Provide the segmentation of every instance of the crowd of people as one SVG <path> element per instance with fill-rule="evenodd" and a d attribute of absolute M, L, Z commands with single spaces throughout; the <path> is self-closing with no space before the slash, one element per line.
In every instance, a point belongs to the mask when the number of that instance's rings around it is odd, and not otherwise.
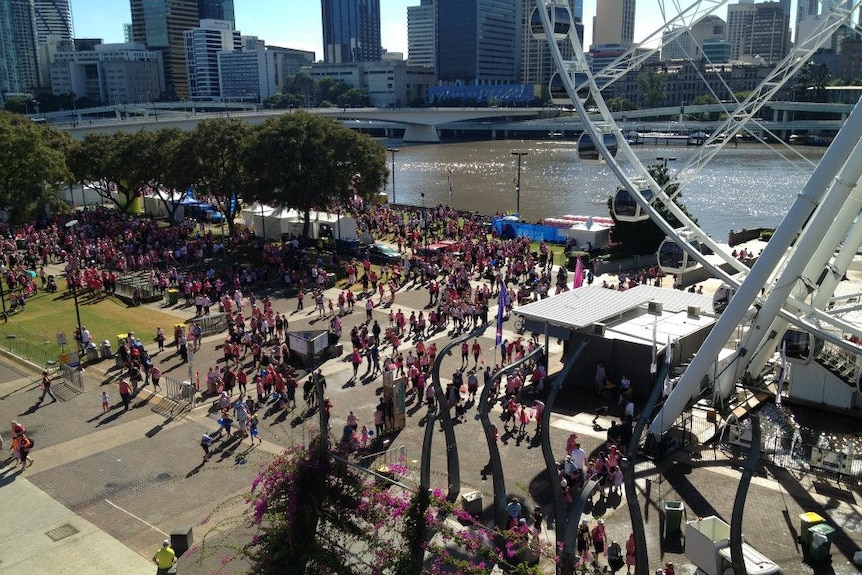
<path fill-rule="evenodd" d="M 361 229 L 397 246 L 401 260 L 373 266 L 368 258 L 322 257 L 305 249 L 300 241 L 266 242 L 243 232 L 230 242 L 257 242 L 265 257 L 265 266 L 235 263 L 220 272 L 209 266 L 194 265 L 219 252 L 219 239 L 190 225 L 160 226 L 150 220 L 99 212 L 80 214 L 78 224 L 67 227 L 64 218 L 22 231 L 27 250 L 12 258 L 5 249 L 5 280 L 20 290 L 37 281 L 25 271 L 50 264 L 66 263 L 70 281 L 83 290 L 112 292 L 119 275 L 137 270 L 156 293 L 175 288 L 195 315 L 187 328 L 174 331 L 173 347 L 183 362 L 198 349 L 204 337 L 197 322 L 217 312 L 227 315 L 227 334 L 221 346 L 221 362 L 202 368 L 203 382 L 219 418 L 218 432 L 204 434 L 199 443 L 208 461 L 213 443 L 224 437 L 261 441 L 259 419 L 296 408 L 300 385 L 307 412 L 316 406 L 331 413 L 332 401 L 316 392 L 320 372 L 301 375 L 291 363 L 293 355 L 287 341 L 289 315 L 275 311 L 270 297 L 257 298 L 255 290 L 277 278 L 296 299 L 296 312 L 308 309 L 329 320 L 330 337 L 342 339 L 342 321 L 360 308 L 366 317 L 350 329 L 345 355 L 352 367 L 352 380 L 371 381 L 386 373 L 405 378 L 408 401 L 423 404 L 430 410 L 447 409 L 462 420 L 484 386 L 492 386 L 491 403 L 500 402 L 503 431 L 523 437 L 532 421 L 539 435 L 544 407 L 545 358 L 540 354 L 495 378 L 493 374 L 531 354 L 538 345 L 534 338 L 505 339 L 492 349 L 484 349 L 477 338 L 460 344 L 461 364 L 451 375 L 441 398 L 435 393 L 430 371 L 439 352 L 437 338 L 441 333 L 456 337 L 488 323 L 495 299 L 507 294 L 502 306 L 508 315 L 513 306 L 549 296 L 550 291 L 568 289 L 564 267 L 554 270 L 552 250 L 543 241 L 534 252 L 528 238 L 503 239 L 490 232 L 483 217 L 460 214 L 444 206 L 406 213 L 386 206 L 375 206 L 354 214 Z M 569 501 L 588 477 L 602 478 L 601 497 L 620 492 L 623 433 L 615 427 L 607 449 L 590 461 L 577 445 L 566 447 L 566 460 L 560 464 L 560 485 Z M 160 326 L 154 335 L 159 349 L 153 356 L 133 333 L 122 342 L 117 353 L 127 374 L 118 383 L 124 409 L 129 409 L 129 397 L 151 381 L 159 391 L 165 344 L 171 341 Z M 369 448 L 374 439 L 395 430 L 394 397 L 385 393 L 372 414 L 348 413 L 344 439 L 358 448 Z M 403 289 L 424 289 L 429 298 L 425 309 L 407 310 L 396 305 L 396 294 Z M 346 279 L 337 296 L 327 301 L 324 296 L 333 266 L 340 266 Z M 21 465 L 30 461 L 23 428 L 14 447 Z M 448 249 L 432 253 L 423 250 L 424 245 L 446 239 Z M 89 333 L 78 333 L 76 339 L 83 344 L 92 343 Z M 535 508 L 533 523 L 541 530 L 541 509 Z"/>

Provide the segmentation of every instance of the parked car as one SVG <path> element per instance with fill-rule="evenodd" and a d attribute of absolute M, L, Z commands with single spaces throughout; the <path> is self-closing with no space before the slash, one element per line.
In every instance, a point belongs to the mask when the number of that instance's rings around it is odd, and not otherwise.
<path fill-rule="evenodd" d="M 368 257 L 371 263 L 380 265 L 385 264 L 398 264 L 401 260 L 401 256 L 398 251 L 385 244 L 374 243 L 366 247 L 363 251 Z"/>

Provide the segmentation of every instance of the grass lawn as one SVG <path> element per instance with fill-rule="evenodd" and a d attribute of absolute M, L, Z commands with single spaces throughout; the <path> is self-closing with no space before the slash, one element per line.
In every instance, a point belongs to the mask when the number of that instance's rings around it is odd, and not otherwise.
<path fill-rule="evenodd" d="M 27 300 L 26 309 L 10 315 L 6 323 L 0 324 L 1 346 L 44 366 L 49 360 L 55 362 L 61 351 L 57 343 L 57 333 L 64 333 L 68 342 L 66 349 L 75 349 L 73 336 L 77 323 L 74 299 L 61 290 L 54 294 L 43 292 Z M 117 347 L 117 335 L 134 331 L 145 344 L 151 342 L 155 336 L 155 328 L 160 325 L 168 335 L 173 333 L 172 326 L 182 321 L 172 315 L 144 306 L 132 308 L 116 298 L 94 298 L 79 293 L 79 307 L 82 325 L 90 330 L 94 342 L 98 344 L 105 340 L 110 341 L 114 351 Z"/>

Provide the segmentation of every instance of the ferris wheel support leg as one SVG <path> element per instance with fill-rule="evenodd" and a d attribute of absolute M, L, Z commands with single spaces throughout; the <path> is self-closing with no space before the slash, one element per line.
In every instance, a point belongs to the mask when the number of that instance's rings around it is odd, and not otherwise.
<path fill-rule="evenodd" d="M 739 365 L 736 374 L 738 378 L 746 373 L 755 379 L 778 347 L 780 334 L 784 332 L 788 324 L 787 320 L 778 315 L 783 306 L 790 313 L 802 313 L 801 308 L 794 309 L 793 301 L 803 301 L 812 290 L 821 286 L 814 286 L 834 254 L 846 237 L 860 211 L 862 189 L 857 186 L 862 170 L 862 142 L 858 142 L 836 177 L 787 258 L 781 273 L 760 309 L 751 328 L 743 339 L 741 347 L 753 351 L 746 367 L 744 362 Z"/>
<path fill-rule="evenodd" d="M 853 111 L 782 222 L 777 229 L 749 274 L 692 360 L 649 428 L 650 433 L 661 434 L 671 427 L 700 386 L 701 381 L 707 374 L 727 341 L 731 339 L 734 331 L 743 318 L 774 270 L 780 263 L 786 252 L 815 209 L 822 193 L 829 187 L 831 179 L 839 172 L 862 135 L 862 106 L 858 101 Z M 737 357 L 742 358 L 750 351 L 740 347 Z"/>
<path fill-rule="evenodd" d="M 862 243 L 862 218 L 857 218 L 841 248 L 832 263 L 832 273 L 828 274 L 821 284 L 820 289 L 813 299 L 813 305 L 819 309 L 825 309 L 834 293 L 837 286 L 846 273 L 856 254 L 857 250 Z M 857 334 L 857 336 L 862 336 L 862 334 Z"/>

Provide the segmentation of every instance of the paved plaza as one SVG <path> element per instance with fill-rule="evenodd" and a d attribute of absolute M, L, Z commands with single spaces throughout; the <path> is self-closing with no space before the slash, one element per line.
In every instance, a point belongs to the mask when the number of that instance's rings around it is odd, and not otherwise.
<path fill-rule="evenodd" d="M 0 367 L 0 410 L 6 422 L 14 419 L 24 423 L 36 441 L 33 465 L 23 471 L 6 466 L 0 470 L 0 501 L 5 514 L 0 541 L 0 574 L 152 574 L 156 570 L 150 559 L 162 540 L 177 528 L 192 526 L 196 546 L 219 521 L 238 517 L 245 508 L 244 497 L 260 465 L 292 442 L 306 440 L 316 427 L 317 418 L 298 424 L 299 411 L 265 415 L 258 424 L 263 444 L 217 441 L 212 459 L 202 465 L 199 441 L 202 433 L 218 429 L 218 416 L 207 399 L 188 414 L 178 415 L 150 386 L 136 395 L 128 412 L 115 408 L 103 416 L 99 394 L 106 388 L 115 404 L 120 404 L 113 359 L 89 365 L 84 372 L 85 393 L 76 394 L 61 385 L 54 386 L 60 401 L 38 404 L 38 370 L 5 356 Z M 748 542 L 789 574 L 830 573 L 849 575 L 861 572 L 850 560 L 862 544 L 862 497 L 858 488 L 761 466 L 748 494 L 743 531 Z M 660 463 L 642 461 L 635 466 L 639 502 L 643 510 L 651 572 L 671 560 L 680 574 L 695 572 L 682 553 L 682 540 L 662 537 L 664 501 L 684 501 L 688 519 L 715 514 L 729 522 L 743 461 L 724 450 L 696 446 L 677 452 Z M 546 475 L 534 423 L 529 423 L 526 437 L 504 432 L 497 404 L 491 417 L 500 429 L 500 448 L 508 495 L 519 497 L 529 507 L 551 508 L 551 485 Z M 591 392 L 568 393 L 562 406 L 551 415 L 551 438 L 557 459 L 562 459 L 566 438 L 575 431 L 588 455 L 604 447 L 606 429 L 618 414 L 616 404 L 594 422 L 593 410 L 601 403 Z M 341 356 L 322 365 L 333 407 L 332 432 L 339 435 L 350 409 L 370 428 L 382 388 L 381 377 L 351 382 L 352 366 Z M 488 519 L 493 490 L 486 443 L 473 405 L 455 427 L 461 466 L 462 492 L 480 491 Z M 402 457 L 412 473 L 405 480 L 417 482 L 427 408 L 408 399 L 406 427 L 385 439 L 390 458 Z M 797 539 L 800 513 L 819 512 L 837 531 L 830 562 L 807 563 Z M 632 528 L 625 500 L 612 495 L 588 508 L 592 519 L 605 518 L 609 538 L 624 545 Z M 215 571 L 229 551 L 208 544 L 180 557 L 178 574 L 201 575 Z M 328 327 L 309 306 L 296 313 L 296 299 L 273 299 L 274 308 L 289 315 L 290 331 Z M 219 363 L 224 335 L 207 337 L 193 359 L 200 374 Z M 447 488 L 446 445 L 438 424 L 433 445 L 432 486 Z M 425 309 L 428 291 L 409 286 L 398 291 L 395 306 L 408 313 Z M 153 360 L 171 378 L 186 380 L 187 368 L 169 346 Z M 250 534 L 231 529 L 209 538 L 212 544 L 243 544 Z M 344 317 L 344 346 L 349 346 L 348 330 L 366 319 L 361 299 L 354 312 Z M 485 361 L 494 363 L 494 326 L 480 338 Z M 192 317 L 195 308 L 151 303 L 183 321 Z M 440 374 L 445 378 L 462 365 L 458 351 L 445 359 Z M 552 374 L 561 364 L 562 346 L 551 340 L 550 361 Z M 388 325 L 388 307 L 376 307 L 373 314 L 382 326 Z M 440 348 L 452 337 L 444 332 L 434 338 Z M 336 300 L 340 287 L 328 289 L 326 298 Z M 508 321 L 504 337 L 517 338 Z M 97 342 L 114 336 L 93 334 Z M 545 537 L 554 538 L 554 530 L 544 530 Z"/>

